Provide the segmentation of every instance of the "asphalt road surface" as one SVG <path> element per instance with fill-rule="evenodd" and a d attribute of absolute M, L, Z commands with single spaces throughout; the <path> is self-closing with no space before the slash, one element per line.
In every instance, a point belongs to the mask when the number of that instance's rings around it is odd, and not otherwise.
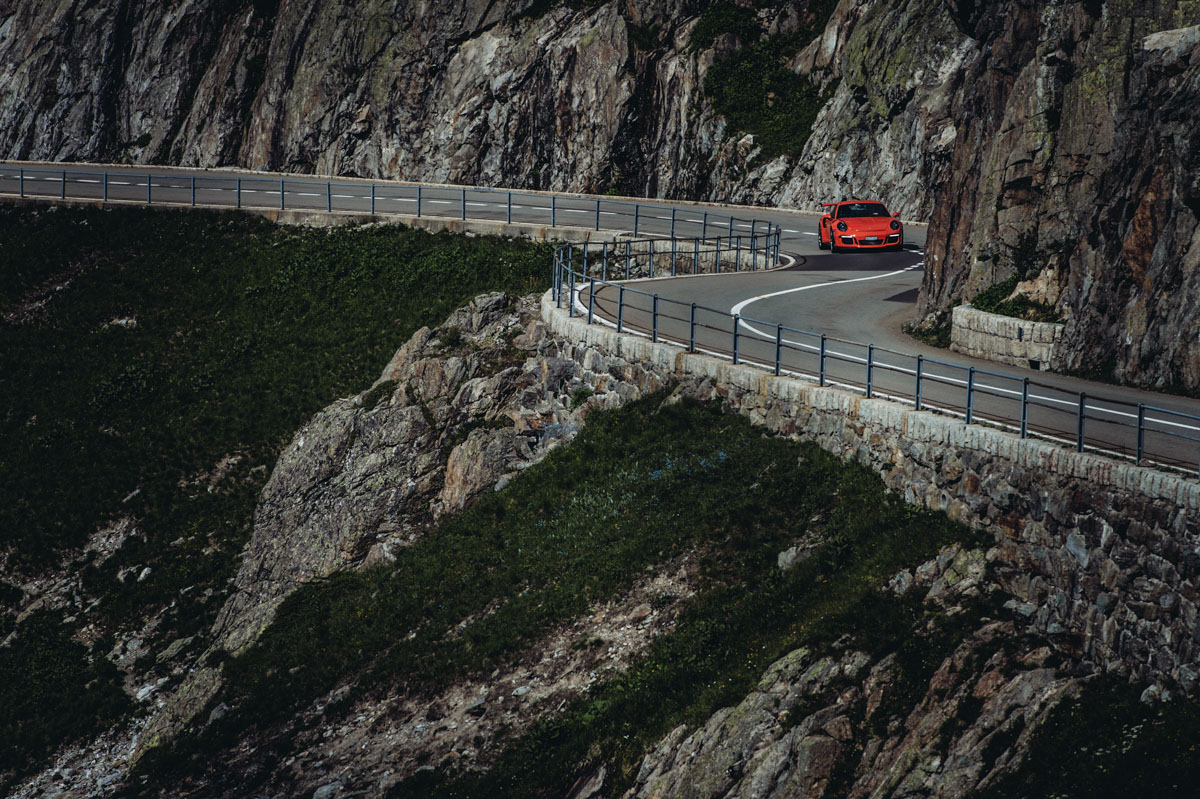
<path fill-rule="evenodd" d="M 612 230 L 643 236 L 720 236 L 764 231 L 766 221 L 780 226 L 784 267 L 775 270 L 626 282 L 622 328 L 652 336 L 651 293 L 659 295 L 658 336 L 690 346 L 693 329 L 696 348 L 731 357 L 734 347 L 733 313 L 740 317 L 736 335 L 739 360 L 774 369 L 778 357 L 781 370 L 817 376 L 820 372 L 821 333 L 825 335 L 825 381 L 873 393 L 915 404 L 917 356 L 921 356 L 922 406 L 966 416 L 969 386 L 972 421 L 989 421 L 1019 429 L 1024 392 L 1027 431 L 1074 445 L 1079 438 L 1079 393 L 1087 395 L 1083 420 L 1087 447 L 1129 455 L 1138 451 L 1138 413 L 1142 413 L 1142 445 L 1148 457 L 1195 472 L 1200 451 L 1197 421 L 1173 413 L 1200 417 L 1199 401 L 1120 387 L 973 359 L 921 344 L 902 333 L 901 324 L 913 318 L 923 268 L 924 225 L 905 224 L 906 252 L 830 254 L 817 248 L 817 212 L 789 210 L 555 195 L 475 187 L 421 186 L 238 171 L 79 165 L 0 164 L 0 195 L 101 200 L 118 202 L 430 216 Z M 599 287 L 592 308 L 600 321 L 617 323 L 617 287 Z M 590 300 L 581 286 L 575 303 L 582 312 Z M 691 324 L 691 303 L 697 306 L 695 328 Z"/>

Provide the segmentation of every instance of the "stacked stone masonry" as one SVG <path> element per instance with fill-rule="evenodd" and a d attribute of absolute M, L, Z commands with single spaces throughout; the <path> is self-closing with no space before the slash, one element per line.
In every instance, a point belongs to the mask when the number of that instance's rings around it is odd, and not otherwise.
<path fill-rule="evenodd" d="M 978 310 L 968 304 L 954 308 L 952 315 L 951 350 L 965 355 L 1017 366 L 1047 370 L 1057 363 L 1056 351 L 1066 325 L 1053 323 L 1033 322 Z"/>
<path fill-rule="evenodd" d="M 1197 594 L 1200 572 L 1200 482 L 976 425 L 880 399 L 874 399 L 694 353 L 569 317 L 547 293 L 543 298 L 543 319 L 551 333 L 572 342 L 575 350 L 562 355 L 583 365 L 583 380 L 631 379 L 643 389 L 679 380 L 684 391 L 702 400 L 717 399 L 778 434 L 811 440 L 836 455 L 866 463 L 911 504 L 947 512 L 955 520 L 993 532 L 997 544 L 989 553 L 997 582 L 1013 596 L 1007 607 L 1079 664 L 1081 672 L 1100 671 L 1193 693 L 1200 678 L 1200 619 Z"/>

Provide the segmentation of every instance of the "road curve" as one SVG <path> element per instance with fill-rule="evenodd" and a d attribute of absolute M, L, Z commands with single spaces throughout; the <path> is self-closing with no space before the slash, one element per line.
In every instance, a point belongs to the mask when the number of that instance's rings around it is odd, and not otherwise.
<path fill-rule="evenodd" d="M 961 407 L 965 369 L 979 369 L 977 418 L 1008 415 L 1013 401 L 1013 381 L 994 379 L 982 372 L 995 372 L 1032 380 L 1043 407 L 1030 417 L 1031 428 L 1066 441 L 1073 439 L 1073 400 L 1083 391 L 1092 403 L 1112 399 L 1090 423 L 1089 435 L 1119 454 L 1137 451 L 1127 426 L 1139 403 L 1200 417 L 1200 401 L 995 364 L 926 346 L 902 334 L 901 325 L 913 317 L 921 275 L 925 226 L 906 223 L 907 252 L 830 254 L 817 248 L 816 229 L 819 213 L 794 210 L 518 191 L 475 187 L 399 184 L 239 170 L 0 162 L 0 196 L 121 202 L 281 209 L 299 211 L 413 215 L 614 230 L 646 236 L 724 235 L 726 219 L 731 233 L 744 234 L 763 221 L 780 226 L 783 268 L 768 271 L 655 279 L 652 290 L 662 297 L 741 316 L 742 358 L 769 364 L 774 358 L 774 325 L 825 334 L 832 340 L 872 343 L 879 364 L 873 388 L 878 395 L 911 383 L 916 355 L 955 365 L 942 370 L 945 381 L 924 398 L 929 406 Z M 830 379 L 853 387 L 865 385 L 855 360 L 865 361 L 866 347 L 838 343 L 846 362 L 830 367 Z M 1197 460 L 1196 442 L 1170 440 L 1165 459 L 1195 471 Z M 595 312 L 615 321 L 615 287 L 598 289 Z M 624 321 L 628 328 L 650 331 L 633 306 Z M 712 351 L 729 352 L 723 335 L 713 335 Z M 796 358 L 802 358 L 808 341 L 795 341 Z M 1183 424 L 1180 429 L 1200 437 L 1200 431 Z M 926 375 L 937 375 L 940 367 L 928 365 Z M 625 284 L 644 288 L 644 280 Z"/>

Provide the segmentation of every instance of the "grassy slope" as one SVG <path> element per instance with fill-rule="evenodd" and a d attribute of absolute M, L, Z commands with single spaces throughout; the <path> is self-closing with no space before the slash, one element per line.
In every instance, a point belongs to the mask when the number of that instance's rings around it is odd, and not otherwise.
<path fill-rule="evenodd" d="M 917 610 L 877 590 L 900 564 L 916 564 L 948 542 L 968 539 L 968 532 L 939 515 L 913 510 L 885 493 L 879 479 L 861 466 L 839 462 L 817 447 L 765 436 L 741 417 L 691 402 L 659 408 L 660 395 L 618 412 L 595 413 L 573 445 L 557 450 L 498 494 L 489 495 L 403 552 L 394 566 L 340 576 L 292 595 L 256 648 L 230 664 L 231 687 L 221 700 L 238 708 L 198 740 L 182 741 L 143 766 L 161 788 L 217 762 L 244 730 L 286 718 L 299 705 L 349 678 L 360 695 L 402 686 L 438 685 L 467 674 L 485 674 L 538 640 L 548 626 L 581 613 L 589 604 L 621 592 L 646 572 L 698 548 L 704 552 L 702 590 L 672 635 L 663 638 L 628 675 L 611 682 L 517 742 L 494 773 L 479 783 L 417 784 L 406 786 L 400 795 L 443 791 L 456 796 L 523 796 L 564 791 L 585 763 L 601 760 L 617 764 L 621 780 L 630 778 L 645 747 L 680 720 L 699 722 L 717 708 L 740 699 L 771 662 L 800 644 L 827 642 L 849 631 L 861 633 L 868 646 L 895 646 L 894 630 L 908 629 Z M 786 574 L 775 567 L 776 554 L 807 535 L 826 541 L 819 554 Z M 937 664 L 930 651 L 914 651 L 909 661 L 917 681 Z M 498 599 L 502 605 L 452 638 L 447 633 Z M 220 787 L 237 792 L 254 788 L 237 782 Z"/>
<path fill-rule="evenodd" d="M 757 19 L 756 8 L 784 5 L 774 0 L 760 0 L 749 7 L 722 0 L 708 5 L 691 33 L 690 46 L 694 49 L 706 49 L 721 34 L 734 33 L 743 43 L 741 49 L 716 61 L 705 76 L 704 90 L 717 113 L 728 118 L 731 133 L 751 133 L 762 150 L 759 157 L 769 160 L 783 154 L 794 158 L 800 155 L 811 133 L 813 123 L 828 98 L 805 77 L 794 73 L 785 64 L 822 31 L 837 4 L 835 0 L 816 0 L 806 4 L 799 29 L 793 34 L 764 36 Z"/>
<path fill-rule="evenodd" d="M 89 651 L 69 638 L 84 621 L 99 621 L 107 628 L 134 628 L 161 607 L 171 606 L 160 632 L 164 640 L 203 631 L 215 611 L 250 530 L 254 503 L 275 457 L 297 427 L 332 399 L 364 389 L 417 326 L 436 323 L 480 291 L 499 289 L 523 293 L 549 285 L 549 248 L 516 242 L 428 234 L 392 226 L 327 231 L 278 228 L 262 219 L 231 213 L 172 213 L 136 210 L 0 208 L 0 313 L 6 314 L 50 285 L 70 283 L 23 323 L 0 323 L 0 546 L 10 551 L 10 570 L 33 572 L 57 563 L 107 519 L 128 515 L 136 519 L 138 532 L 102 567 L 89 566 L 83 576 L 88 595 L 102 603 L 71 625 L 40 616 L 0 658 L 0 729 L 6 730 L 0 772 L 30 767 L 61 741 L 87 733 L 125 707 L 102 655 L 114 644 L 108 636 Z M 0 633 L 8 633 L 20 592 L 0 591 Z M 227 454 L 241 459 L 211 493 L 206 475 Z M 25 668 L 22 663 L 50 649 L 58 654 L 42 668 Z M 116 318 L 136 318 L 135 328 L 107 324 Z"/>

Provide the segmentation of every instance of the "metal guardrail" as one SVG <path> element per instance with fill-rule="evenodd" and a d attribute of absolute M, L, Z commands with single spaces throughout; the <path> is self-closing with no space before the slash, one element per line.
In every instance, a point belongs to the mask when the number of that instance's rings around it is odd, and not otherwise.
<path fill-rule="evenodd" d="M 599 230 L 631 231 L 634 236 L 657 233 L 673 238 L 691 235 L 703 239 L 719 235 L 729 239 L 741 239 L 743 230 L 757 240 L 759 231 L 772 229 L 767 222 L 707 211 L 684 211 L 675 207 L 625 200 L 523 192 L 482 187 L 447 187 L 389 182 L 376 183 L 237 176 L 199 176 L 146 173 L 5 167 L 0 164 L 0 193 L 22 197 L 197 206 L 216 206 L 251 209 L 370 213 L 577 227 Z M 770 258 L 779 260 L 777 235 Z"/>
<path fill-rule="evenodd" d="M 776 374 L 812 379 L 822 386 L 830 385 L 910 404 L 915 408 L 959 416 L 968 424 L 985 422 L 1017 432 L 1021 438 L 1036 437 L 1066 444 L 1081 452 L 1088 450 L 1200 475 L 1200 416 L 1151 405 L 1073 392 L 1029 378 L 909 354 L 741 316 L 615 282 L 614 275 L 620 278 L 730 271 L 729 239 L 658 241 L 658 256 L 652 255 L 655 241 L 623 242 L 616 248 L 569 244 L 557 248 L 554 259 L 554 297 L 560 309 L 566 301 L 568 312 L 628 333 L 768 370 Z M 774 252 L 779 245 L 777 228 L 742 238 L 735 251 Z M 625 267 L 632 248 L 650 265 L 639 274 Z M 688 269 L 679 270 L 680 257 L 697 252 L 710 255 L 686 261 Z"/>
<path fill-rule="evenodd" d="M 1179 470 L 1200 474 L 1200 416 L 1151 405 L 1071 392 L 1031 379 L 903 353 L 744 317 L 620 284 L 615 280 L 762 269 L 779 263 L 781 229 L 765 221 L 633 201 L 518 192 L 478 187 L 433 187 L 416 184 L 231 176 L 210 176 L 0 167 L 0 194 L 42 198 L 287 210 L 340 211 L 543 224 L 632 232 L 634 239 L 558 247 L 554 257 L 554 296 L 561 308 L 565 296 L 571 314 L 581 313 L 626 332 L 789 375 L 814 379 L 821 385 L 833 385 L 962 417 L 969 425 L 983 421 L 1031 436 Z"/>

